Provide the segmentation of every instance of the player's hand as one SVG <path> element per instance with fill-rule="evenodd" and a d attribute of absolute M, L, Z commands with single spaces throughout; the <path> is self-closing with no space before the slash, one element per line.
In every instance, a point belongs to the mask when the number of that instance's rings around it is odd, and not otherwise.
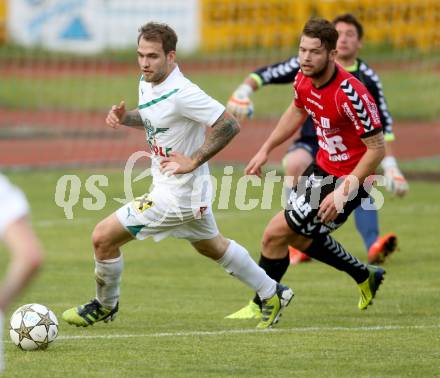
<path fill-rule="evenodd" d="M 390 192 L 399 197 L 403 197 L 407 193 L 409 189 L 409 185 L 407 181 L 398 167 L 390 167 L 384 170 L 385 184 L 385 188 Z"/>
<path fill-rule="evenodd" d="M 393 156 L 389 155 L 384 158 L 381 163 L 384 172 L 385 184 L 385 188 L 390 192 L 399 197 L 404 196 L 408 192 L 409 188 L 408 182 L 407 182 L 399 168 L 396 160 Z"/>
<path fill-rule="evenodd" d="M 252 88 L 246 84 L 242 84 L 235 90 L 229 99 L 226 105 L 226 110 L 236 117 L 239 120 L 249 119 L 252 118 L 254 110 L 253 102 L 249 99 L 249 93 L 252 93 Z"/>
<path fill-rule="evenodd" d="M 180 153 L 176 152 L 170 151 L 169 156 L 162 159 L 160 163 L 160 168 L 163 173 L 168 175 L 181 174 L 192 172 L 197 166 L 193 159 Z"/>
<path fill-rule="evenodd" d="M 126 114 L 125 102 L 121 101 L 119 105 L 113 105 L 107 115 L 106 120 L 106 124 L 110 127 L 114 128 L 118 128 L 121 124 Z"/>
<path fill-rule="evenodd" d="M 322 223 L 326 223 L 334 220 L 337 216 L 337 212 L 335 204 L 335 199 L 334 201 L 335 194 L 334 192 L 330 192 L 324 199 L 321 203 L 317 214 L 318 217 Z"/>
<path fill-rule="evenodd" d="M 350 193 L 357 193 L 359 186 L 357 178 L 353 176 L 347 176 L 345 180 L 332 192 L 327 195 L 321 203 L 318 211 L 317 215 L 322 223 L 326 223 L 334 221 L 337 218 L 338 214 L 342 213 L 344 208 L 346 204 L 350 198 Z"/>
<path fill-rule="evenodd" d="M 268 155 L 265 151 L 261 150 L 250 160 L 250 161 L 246 167 L 244 172 L 248 175 L 256 175 L 260 177 L 262 172 L 261 170 L 262 166 L 266 163 L 268 159 Z"/>

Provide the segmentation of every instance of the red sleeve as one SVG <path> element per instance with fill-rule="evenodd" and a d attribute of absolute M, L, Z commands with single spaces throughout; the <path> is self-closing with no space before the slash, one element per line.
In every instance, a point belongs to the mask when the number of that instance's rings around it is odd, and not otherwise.
<path fill-rule="evenodd" d="M 299 88 L 302 81 L 303 76 L 301 72 L 299 71 L 295 78 L 293 85 L 294 93 L 294 103 L 296 107 L 303 109 L 304 107 L 304 105 L 300 97 L 300 92 Z"/>
<path fill-rule="evenodd" d="M 382 127 L 380 119 L 380 115 L 375 101 L 366 88 L 360 81 L 353 77 L 343 81 L 340 86 L 342 95 L 340 97 L 340 107 L 342 111 L 356 127 L 357 134 L 362 138 L 370 136 L 382 131 Z"/>

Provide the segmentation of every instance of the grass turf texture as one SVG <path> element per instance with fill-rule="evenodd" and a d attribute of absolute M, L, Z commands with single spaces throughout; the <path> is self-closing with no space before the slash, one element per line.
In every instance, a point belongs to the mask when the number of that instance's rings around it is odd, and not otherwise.
<path fill-rule="evenodd" d="M 133 62 L 133 74 L 100 74 L 98 70 L 96 75 L 87 76 L 86 80 L 65 74 L 43 77 L 36 75 L 31 78 L 10 75 L 3 78 L 0 88 L 0 102 L 4 107 L 20 109 L 53 109 L 71 111 L 106 111 L 112 104 L 119 103 L 120 99 L 125 99 L 128 107 L 133 108 L 137 106 L 137 88 L 139 75 L 135 70 L 135 62 Z M 436 71 L 432 69 L 423 70 L 405 69 L 391 70 L 379 71 L 390 110 L 395 120 L 432 120 L 440 118 L 440 102 L 431 100 L 440 97 L 440 77 Z M 252 98 L 255 104 L 255 118 L 278 118 L 292 100 L 292 90 L 290 85 L 272 85 L 256 93 Z M 232 92 L 249 72 L 233 73 L 218 73 L 188 73 L 189 77 L 210 95 L 225 103 Z"/>
<path fill-rule="evenodd" d="M 120 314 L 114 323 L 78 329 L 61 322 L 59 338 L 45 352 L 21 352 L 9 340 L 8 333 L 4 333 L 7 370 L 5 377 L 42 376 L 61 377 L 72 376 L 103 377 L 162 376 L 166 377 L 283 376 L 373 377 L 434 376 L 439 374 L 438 361 L 440 350 L 438 340 L 440 333 L 438 298 L 438 216 L 440 209 L 437 199 L 440 185 L 413 181 L 408 197 L 400 201 L 385 194 L 385 207 L 380 211 L 381 231 L 398 233 L 401 249 L 384 265 L 388 273 L 373 306 L 363 313 L 357 309 L 358 293 L 354 282 L 347 276 L 317 262 L 290 267 L 284 281 L 294 289 L 296 296 L 274 332 L 255 332 L 256 321 L 235 321 L 222 319 L 225 315 L 237 310 L 252 297 L 252 292 L 236 280 L 230 277 L 216 264 L 194 252 L 187 242 L 171 239 L 156 244 L 151 240 L 131 243 L 123 248 L 125 259 Z M 46 263 L 34 283 L 17 302 L 12 305 L 5 316 L 5 327 L 12 312 L 18 305 L 31 302 L 43 303 L 55 311 L 60 320 L 63 309 L 88 301 L 94 294 L 93 262 L 90 237 L 94 224 L 120 206 L 110 198 L 122 196 L 122 171 L 53 171 L 10 173 L 9 177 L 26 191 L 33 209 L 33 222 L 46 250 Z M 83 183 L 90 174 L 105 174 L 109 179 L 109 187 L 102 188 L 108 200 L 106 207 L 99 211 L 86 211 L 78 204 L 74 209 L 75 220 L 66 221 L 62 210 L 54 204 L 55 185 L 60 176 L 71 173 L 79 175 Z M 215 210 L 217 221 L 223 234 L 238 241 L 247 247 L 256 260 L 259 255 L 259 243 L 265 224 L 279 210 L 278 199 L 274 201 L 273 210 L 238 211 L 231 196 L 230 210 Z M 351 219 L 334 235 L 353 253 L 364 260 L 366 254 Z M 249 186 L 247 198 L 261 198 L 261 188 Z M 8 255 L 1 246 L 0 266 L 5 267 Z M 135 194 L 142 194 L 145 184 L 141 182 L 134 186 Z M 233 189 L 241 171 L 237 167 Z M 82 188 L 80 200 L 89 195 Z"/>

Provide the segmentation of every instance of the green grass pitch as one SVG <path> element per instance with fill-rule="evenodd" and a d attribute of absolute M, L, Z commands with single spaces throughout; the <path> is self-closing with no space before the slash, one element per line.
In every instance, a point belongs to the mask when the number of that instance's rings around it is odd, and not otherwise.
<path fill-rule="evenodd" d="M 372 306 L 362 313 L 357 309 L 358 293 L 354 282 L 347 276 L 317 262 L 290 267 L 284 282 L 292 287 L 296 295 L 277 327 L 270 332 L 255 332 L 256 321 L 225 321 L 224 316 L 244 305 L 252 296 L 252 292 L 213 262 L 197 254 L 187 242 L 171 239 L 156 244 L 151 240 L 131 243 L 123 249 L 125 263 L 119 316 L 113 323 L 96 325 L 85 329 L 74 328 L 61 322 L 58 339 L 44 352 L 22 352 L 11 343 L 7 331 L 8 319 L 14 308 L 24 303 L 35 302 L 47 305 L 60 317 L 64 309 L 87 301 L 94 296 L 93 261 L 90 238 L 94 225 L 117 208 L 118 204 L 110 198 L 122 196 L 122 171 L 94 170 L 85 171 L 50 171 L 10 173 L 9 177 L 26 191 L 33 210 L 33 223 L 46 249 L 46 259 L 44 267 L 33 284 L 6 313 L 3 337 L 7 369 L 5 377 L 269 377 L 402 377 L 409 376 L 428 377 L 440 375 L 440 323 L 438 258 L 439 246 L 438 217 L 440 210 L 438 199 L 440 184 L 412 182 L 410 194 L 402 201 L 385 194 L 385 205 L 380 214 L 382 232 L 394 231 L 398 234 L 401 248 L 385 265 L 387 276 Z M 74 220 L 65 220 L 63 210 L 54 203 L 55 185 L 60 176 L 71 173 L 79 175 L 83 183 L 90 174 L 105 174 L 109 179 L 109 186 L 102 189 L 108 199 L 104 209 L 97 211 L 85 211 L 80 204 L 73 208 Z M 218 224 L 223 234 L 238 241 L 248 248 L 255 259 L 259 257 L 259 243 L 265 224 L 280 209 L 279 200 L 274 201 L 272 210 L 238 211 L 231 196 L 229 210 L 215 210 Z M 363 259 L 366 254 L 351 219 L 335 235 L 352 253 Z M 262 189 L 249 187 L 248 198 L 259 198 Z M 9 254 L 1 246 L 0 265 L 4 269 Z M 143 194 L 143 184 L 137 183 L 135 194 Z M 88 195 L 82 186 L 80 201 Z M 236 169 L 233 188 L 241 170 Z"/>
<path fill-rule="evenodd" d="M 9 108 L 32 110 L 51 109 L 70 111 L 107 111 L 109 104 L 119 103 L 120 99 L 125 99 L 128 107 L 133 108 L 137 106 L 137 89 L 139 76 L 136 71 L 136 65 L 133 61 L 133 74 L 112 74 L 110 80 L 107 74 L 99 74 L 88 76 L 86 80 L 80 80 L 68 73 L 49 77 L 36 77 L 30 78 L 11 75 L 3 78 L 0 88 L 0 103 Z M 432 100 L 439 97 L 440 77 L 437 72 L 431 70 L 423 71 L 415 71 L 410 69 L 393 71 L 389 70 L 379 71 L 390 110 L 395 120 L 417 120 L 421 121 L 434 120 L 440 118 L 440 102 Z M 251 97 L 255 104 L 255 118 L 278 118 L 291 102 L 293 97 L 291 85 L 272 85 L 256 93 Z M 188 77 L 209 94 L 224 104 L 233 91 L 250 72 L 243 71 L 242 73 L 230 73 L 220 72 L 215 74 L 209 73 L 188 73 Z"/>

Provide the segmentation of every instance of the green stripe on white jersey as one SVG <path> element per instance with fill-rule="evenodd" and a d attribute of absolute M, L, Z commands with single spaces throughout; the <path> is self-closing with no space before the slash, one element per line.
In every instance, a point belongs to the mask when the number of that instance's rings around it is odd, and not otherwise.
<path fill-rule="evenodd" d="M 179 88 L 175 88 L 175 89 L 168 93 L 167 93 L 160 97 L 152 100 L 144 104 L 139 105 L 138 107 L 139 109 L 143 109 L 151 106 L 159 102 L 168 98 L 174 94 L 179 90 Z"/>

